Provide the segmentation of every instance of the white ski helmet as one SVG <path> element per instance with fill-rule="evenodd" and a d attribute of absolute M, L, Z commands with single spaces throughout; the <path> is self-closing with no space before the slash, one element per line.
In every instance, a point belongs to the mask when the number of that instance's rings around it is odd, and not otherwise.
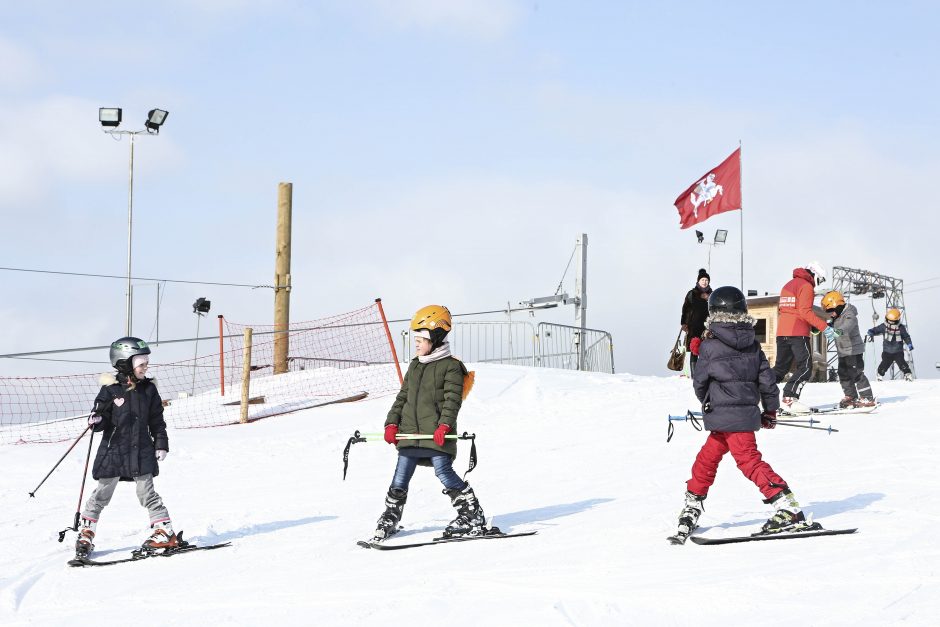
<path fill-rule="evenodd" d="M 818 286 L 826 281 L 826 273 L 823 267 L 818 261 L 815 260 L 803 267 L 813 274 L 815 285 Z"/>

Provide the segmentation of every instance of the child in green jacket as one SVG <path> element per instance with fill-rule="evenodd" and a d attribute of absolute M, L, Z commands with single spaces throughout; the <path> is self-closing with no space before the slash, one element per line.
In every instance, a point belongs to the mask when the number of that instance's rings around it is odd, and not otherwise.
<path fill-rule="evenodd" d="M 468 373 L 463 363 L 451 355 L 449 344 L 445 339 L 452 326 L 451 314 L 445 306 L 430 305 L 419 310 L 412 319 L 411 327 L 415 340 L 416 356 L 410 363 L 401 388 L 385 421 L 385 441 L 398 447 L 398 460 L 391 485 L 386 497 L 386 508 L 378 520 L 374 541 L 383 541 L 398 531 L 409 483 L 418 465 L 432 466 L 458 515 L 445 529 L 444 536 L 480 535 L 485 532 L 485 515 L 473 490 L 451 467 L 457 452 L 456 441 L 445 439 L 446 433 L 457 431 L 457 415 L 465 395 L 465 378 Z M 407 439 L 398 436 L 433 433 L 433 439 Z"/>

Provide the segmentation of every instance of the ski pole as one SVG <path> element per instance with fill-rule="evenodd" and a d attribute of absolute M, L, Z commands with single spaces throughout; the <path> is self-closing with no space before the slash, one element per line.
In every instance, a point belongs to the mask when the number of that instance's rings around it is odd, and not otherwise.
<path fill-rule="evenodd" d="M 77 532 L 79 527 L 80 515 L 84 489 L 86 481 L 88 468 L 94 436 L 94 432 L 92 429 L 91 433 L 88 450 L 86 457 L 86 461 L 83 473 L 79 499 L 76 511 L 74 517 L 73 526 L 60 531 L 58 541 L 63 542 L 67 531 L 71 530 Z M 92 428 L 90 424 L 88 428 Z"/>
<path fill-rule="evenodd" d="M 839 432 L 839 430 L 834 428 L 830 426 L 824 428 L 801 424 L 795 424 L 787 422 L 783 422 L 777 421 L 777 424 L 781 426 L 802 428 L 825 431 L 829 432 L 830 434 L 833 432 Z"/>
<path fill-rule="evenodd" d="M 353 444 L 363 442 L 375 442 L 384 441 L 384 433 L 369 433 L 363 434 L 357 430 L 353 434 L 348 440 L 343 452 L 343 480 L 345 480 L 348 468 L 348 461 L 350 448 Z M 471 446 L 468 470 L 464 473 L 464 477 L 476 467 L 477 463 L 477 455 L 475 441 L 476 435 L 465 432 L 463 434 L 457 435 L 445 435 L 445 439 L 450 440 L 471 440 Z M 396 434 L 396 439 L 400 441 L 405 440 L 428 440 L 434 437 L 432 434 Z"/>
<path fill-rule="evenodd" d="M 36 487 L 33 491 L 29 492 L 29 496 L 33 498 L 38 490 L 61 463 L 69 453 L 70 453 L 85 434 L 91 427 L 89 424 L 83 431 L 53 467 Z"/>
<path fill-rule="evenodd" d="M 674 431 L 673 421 L 687 421 L 691 422 L 694 429 L 701 432 L 702 428 L 700 421 L 701 412 L 695 412 L 691 410 L 688 410 L 684 416 L 678 416 L 668 415 L 667 443 L 671 441 Z"/>
<path fill-rule="evenodd" d="M 811 418 L 806 420 L 802 419 L 777 419 L 776 422 L 779 423 L 803 423 L 816 424 L 822 422 Z"/>

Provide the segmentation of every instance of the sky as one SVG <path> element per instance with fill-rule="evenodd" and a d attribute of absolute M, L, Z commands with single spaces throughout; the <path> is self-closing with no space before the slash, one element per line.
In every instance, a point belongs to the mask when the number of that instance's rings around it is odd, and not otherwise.
<path fill-rule="evenodd" d="M 135 141 L 133 263 L 135 281 L 134 334 L 152 341 L 156 333 L 157 279 L 265 285 L 273 283 L 277 185 L 293 183 L 292 321 L 310 320 L 362 307 L 381 296 L 390 319 L 407 318 L 422 305 L 442 302 L 455 313 L 488 311 L 555 292 L 579 233 L 589 234 L 587 326 L 612 333 L 618 372 L 662 374 L 679 322 L 682 298 L 708 260 L 709 248 L 678 227 L 675 196 L 742 145 L 744 211 L 724 214 L 699 225 L 709 239 L 718 227 L 730 230 L 727 245 L 710 250 L 713 285 L 740 284 L 743 223 L 744 288 L 773 293 L 807 262 L 864 269 L 902 279 L 918 377 L 940 377 L 940 336 L 928 318 L 940 303 L 940 283 L 931 206 L 940 169 L 938 43 L 932 34 L 940 9 L 928 2 L 868 3 L 675 3 L 454 0 L 268 1 L 169 1 L 160 6 L 107 2 L 4 3 L 0 9 L 0 267 L 124 276 L 127 260 L 128 140 L 114 141 L 96 121 L 97 107 L 123 107 L 125 130 L 139 130 L 152 107 L 170 111 L 162 132 Z M 0 270 L 2 354 L 104 345 L 125 334 L 124 280 Z M 192 338 L 198 329 L 191 305 L 201 295 L 214 305 L 199 334 L 220 314 L 241 323 L 271 324 L 274 298 L 270 288 L 161 284 L 160 338 Z M 90 363 L 0 359 L 2 376 L 100 370 L 104 353 L 44 356 Z M 572 324 L 575 311 L 566 306 L 538 318 Z M 864 319 L 872 313 L 870 301 L 854 299 Z M 865 354 L 871 372 L 878 349 Z M 564 288 L 574 292 L 570 270 Z"/>

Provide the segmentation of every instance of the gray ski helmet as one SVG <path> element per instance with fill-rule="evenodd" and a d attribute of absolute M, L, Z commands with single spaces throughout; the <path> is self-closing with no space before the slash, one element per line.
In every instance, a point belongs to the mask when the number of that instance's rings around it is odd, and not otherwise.
<path fill-rule="evenodd" d="M 146 342 L 136 337 L 124 337 L 112 342 L 110 349 L 110 360 L 113 367 L 119 371 L 131 372 L 131 360 L 134 356 L 141 355 L 148 355 L 152 352 Z"/>
<path fill-rule="evenodd" d="M 731 286 L 722 286 L 713 291 L 708 300 L 708 309 L 709 313 L 719 312 L 734 313 L 747 313 L 747 303 L 744 295 L 738 288 Z"/>

